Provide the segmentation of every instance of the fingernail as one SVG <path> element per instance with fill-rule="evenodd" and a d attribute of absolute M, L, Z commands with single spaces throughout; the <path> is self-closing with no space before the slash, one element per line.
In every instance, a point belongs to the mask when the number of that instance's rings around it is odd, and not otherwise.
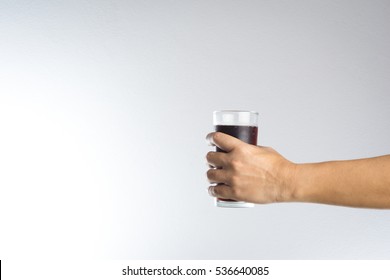
<path fill-rule="evenodd" d="M 214 186 L 210 186 L 208 189 L 208 191 L 209 195 L 215 197 Z"/>
<path fill-rule="evenodd" d="M 212 140 L 212 137 L 213 133 L 209 133 L 206 137 L 206 142 L 207 142 L 209 146 L 215 146 L 215 145 Z"/>

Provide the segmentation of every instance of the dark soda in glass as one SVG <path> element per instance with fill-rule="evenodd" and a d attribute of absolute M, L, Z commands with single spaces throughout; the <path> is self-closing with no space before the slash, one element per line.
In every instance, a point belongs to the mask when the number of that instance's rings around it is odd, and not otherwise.
<path fill-rule="evenodd" d="M 215 131 L 224 133 L 239 139 L 245 142 L 250 144 L 257 145 L 258 127 L 256 126 L 244 126 L 238 125 L 240 126 L 232 125 L 216 125 L 215 127 Z M 217 147 L 216 150 L 218 152 L 222 152 L 224 151 Z"/>

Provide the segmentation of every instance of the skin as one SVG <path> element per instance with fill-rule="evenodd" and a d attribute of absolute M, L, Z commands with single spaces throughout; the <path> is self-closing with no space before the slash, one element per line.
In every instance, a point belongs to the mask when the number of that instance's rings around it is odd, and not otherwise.
<path fill-rule="evenodd" d="M 354 207 L 390 209 L 390 155 L 364 159 L 302 164 L 296 164 L 286 159 L 272 148 L 250 145 L 226 134 L 216 132 L 208 134 L 207 141 L 227 152 L 209 152 L 206 157 L 210 168 L 207 172 L 208 181 L 214 184 L 209 187 L 210 195 L 221 198 L 250 202 L 261 204 L 280 202 L 301 202 L 318 203 Z"/>

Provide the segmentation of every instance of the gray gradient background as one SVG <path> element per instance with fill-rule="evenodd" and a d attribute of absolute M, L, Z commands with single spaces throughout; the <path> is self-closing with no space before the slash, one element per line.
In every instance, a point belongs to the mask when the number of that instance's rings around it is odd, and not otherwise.
<path fill-rule="evenodd" d="M 273 147 L 293 162 L 309 162 L 377 156 L 390 153 L 390 1 L 79 1 L 3 1 L 0 7 L 0 258 L 28 256 L 41 257 L 95 257 L 125 259 L 390 259 L 390 211 L 383 211 L 297 203 L 258 206 L 253 209 L 217 209 L 206 191 L 207 186 L 205 154 L 210 149 L 203 138 L 212 130 L 212 111 L 220 109 L 243 109 L 260 111 L 259 144 Z"/>

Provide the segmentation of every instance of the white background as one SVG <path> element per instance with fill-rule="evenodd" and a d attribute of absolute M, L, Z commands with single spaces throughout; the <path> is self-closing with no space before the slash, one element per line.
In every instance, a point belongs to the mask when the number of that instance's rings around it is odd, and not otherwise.
<path fill-rule="evenodd" d="M 259 144 L 273 147 L 293 162 L 310 162 L 368 157 L 386 154 L 390 152 L 390 1 L 193 1 L 0 1 L 0 259 L 27 257 L 45 258 L 168 259 L 390 259 L 390 212 L 298 203 L 257 206 L 253 209 L 217 209 L 207 193 L 205 153 L 210 150 L 205 141 L 206 134 L 212 130 L 212 111 L 222 109 L 256 110 L 260 113 Z"/>

